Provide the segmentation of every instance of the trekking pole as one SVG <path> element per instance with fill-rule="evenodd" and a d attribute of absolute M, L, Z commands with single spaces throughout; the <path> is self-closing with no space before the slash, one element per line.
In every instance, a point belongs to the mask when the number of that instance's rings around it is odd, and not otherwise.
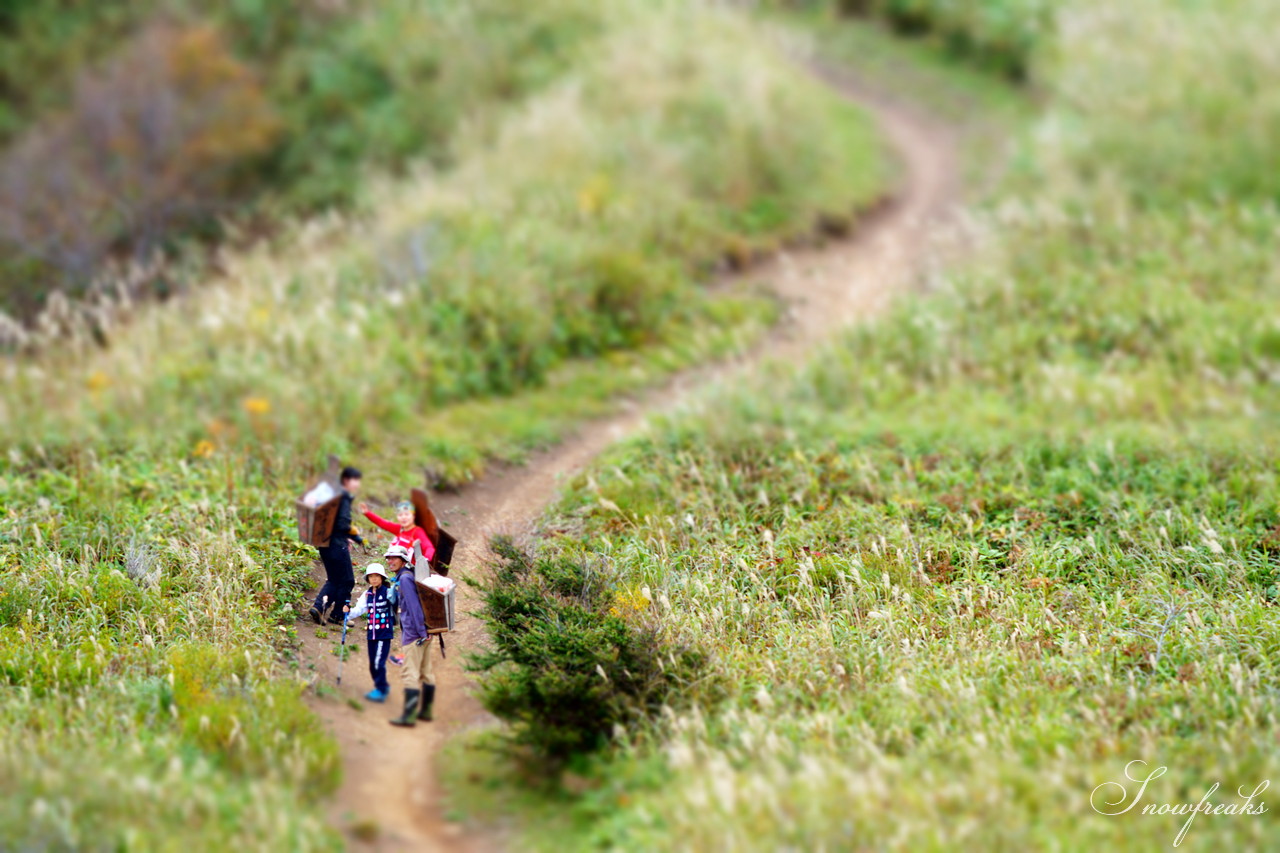
<path fill-rule="evenodd" d="M 348 614 L 344 612 L 343 617 L 343 623 L 341 639 L 341 645 L 339 657 L 339 663 L 337 675 L 337 686 L 341 685 L 342 669 L 345 658 L 345 648 L 347 632 Z"/>

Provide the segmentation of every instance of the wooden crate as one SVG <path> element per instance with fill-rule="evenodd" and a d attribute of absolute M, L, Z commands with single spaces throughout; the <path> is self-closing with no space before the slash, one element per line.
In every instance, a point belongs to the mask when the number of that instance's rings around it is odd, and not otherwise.
<path fill-rule="evenodd" d="M 430 564 L 431 568 L 437 573 L 447 577 L 451 561 L 457 542 L 456 538 L 442 528 L 430 507 L 428 494 L 425 490 L 416 488 L 411 491 L 411 499 L 415 512 L 415 523 L 422 528 L 436 550 Z"/>
<path fill-rule="evenodd" d="M 342 487 L 339 479 L 340 463 L 336 456 L 329 455 L 327 471 L 312 482 L 303 494 L 304 497 L 322 483 L 328 483 L 335 493 L 335 497 L 324 503 L 313 507 L 309 505 L 300 498 L 295 502 L 297 518 L 299 539 L 303 542 L 318 548 L 326 547 L 329 543 L 342 497 Z"/>
<path fill-rule="evenodd" d="M 325 503 L 312 508 L 300 499 L 296 501 L 296 508 L 299 540 L 318 548 L 326 547 L 329 543 L 342 498 L 341 493 Z"/>
<path fill-rule="evenodd" d="M 424 610 L 425 623 L 429 634 L 447 633 L 454 630 L 455 622 L 455 606 L 456 584 L 447 594 L 442 594 L 435 590 L 418 583 L 419 600 Z"/>
<path fill-rule="evenodd" d="M 435 547 L 435 552 L 430 564 L 433 570 L 440 575 L 447 577 L 451 560 L 457 543 L 456 539 L 440 526 L 437 530 L 437 539 L 433 543 Z"/>

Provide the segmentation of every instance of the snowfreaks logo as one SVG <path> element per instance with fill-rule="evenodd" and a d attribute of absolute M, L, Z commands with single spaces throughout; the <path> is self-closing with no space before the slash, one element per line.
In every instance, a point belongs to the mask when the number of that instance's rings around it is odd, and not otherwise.
<path fill-rule="evenodd" d="M 1254 802 L 1270 785 L 1270 780 L 1263 780 L 1250 793 L 1242 786 L 1237 793 L 1244 802 L 1224 803 L 1212 803 L 1211 798 L 1221 785 L 1215 782 L 1198 802 L 1168 803 L 1148 802 L 1140 808 L 1143 815 L 1175 815 L 1188 817 L 1173 841 L 1173 846 L 1179 846 L 1197 815 L 1260 815 L 1269 811 L 1264 802 Z M 1094 810 L 1101 814 L 1111 816 L 1123 815 L 1137 808 L 1143 800 L 1149 784 L 1167 772 L 1168 767 L 1160 766 L 1142 776 L 1147 761 L 1135 760 L 1125 766 L 1125 777 L 1139 786 L 1133 789 L 1120 782 L 1105 782 L 1097 786 L 1091 794 L 1090 803 Z"/>

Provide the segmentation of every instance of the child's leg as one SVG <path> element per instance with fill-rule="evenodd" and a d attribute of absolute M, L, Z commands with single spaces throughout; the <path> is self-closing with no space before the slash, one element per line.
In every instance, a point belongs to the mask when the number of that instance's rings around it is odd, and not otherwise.
<path fill-rule="evenodd" d="M 370 672 L 375 688 L 384 693 L 389 693 L 389 686 L 386 675 L 386 668 L 387 658 L 390 652 L 391 640 L 374 640 L 369 643 Z"/>

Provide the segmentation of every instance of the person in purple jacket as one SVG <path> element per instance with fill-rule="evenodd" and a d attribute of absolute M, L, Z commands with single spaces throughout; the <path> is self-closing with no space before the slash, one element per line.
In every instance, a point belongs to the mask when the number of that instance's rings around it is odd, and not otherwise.
<path fill-rule="evenodd" d="M 432 669 L 429 639 L 424 616 L 418 596 L 414 572 L 410 564 L 413 555 L 401 545 L 393 545 L 386 557 L 389 567 L 395 575 L 398 589 L 399 611 L 403 657 L 402 679 L 405 689 L 405 706 L 401 716 L 390 721 L 393 725 L 411 727 L 420 719 L 430 721 L 435 691 L 435 681 Z"/>

